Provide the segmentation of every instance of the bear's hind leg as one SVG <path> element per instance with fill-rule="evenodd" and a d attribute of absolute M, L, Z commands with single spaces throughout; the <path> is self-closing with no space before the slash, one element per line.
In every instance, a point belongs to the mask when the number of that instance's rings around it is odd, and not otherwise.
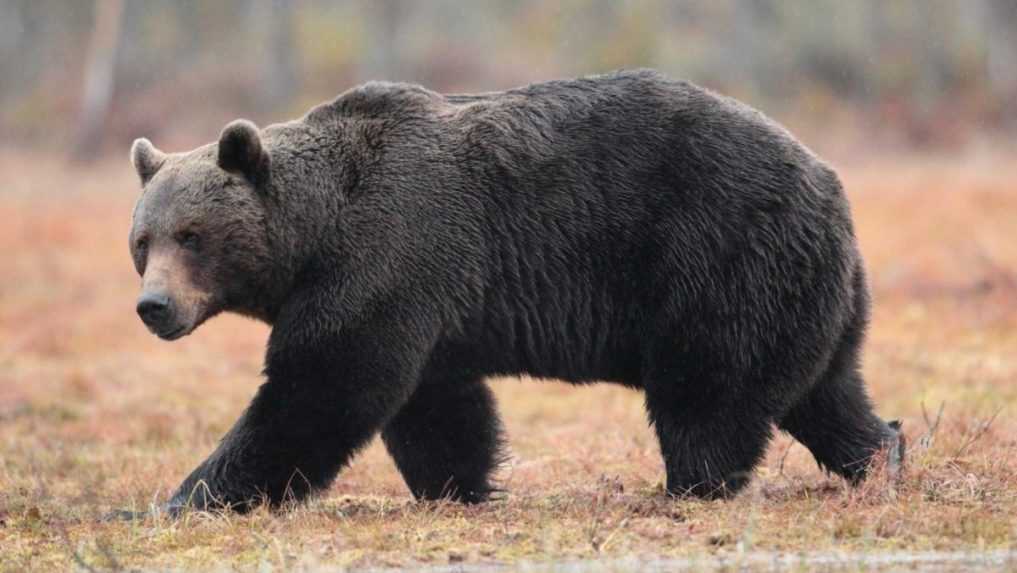
<path fill-rule="evenodd" d="M 500 462 L 501 428 L 492 393 L 482 380 L 467 375 L 457 379 L 423 380 L 410 399 L 388 424 L 382 433 L 383 441 L 414 496 L 419 499 L 433 500 L 446 498 L 468 503 L 484 502 L 493 489 L 489 476 Z"/>
<path fill-rule="evenodd" d="M 779 426 L 808 448 L 821 466 L 840 475 L 854 484 L 864 479 L 872 457 L 884 447 L 897 444 L 901 438 L 896 428 L 877 417 L 865 390 L 863 381 L 858 369 L 857 353 L 861 338 L 860 331 L 854 330 L 847 333 L 826 371 L 817 382 L 779 421 Z M 898 467 L 903 461 L 903 442 L 892 450 L 899 459 L 889 460 Z"/>
<path fill-rule="evenodd" d="M 646 383 L 647 410 L 658 437 L 667 475 L 666 491 L 675 496 L 693 495 L 704 498 L 720 498 L 733 496 L 747 483 L 753 470 L 762 457 L 772 434 L 770 417 L 754 410 L 751 404 L 724 401 L 692 392 L 676 391 L 680 384 L 661 383 Z"/>

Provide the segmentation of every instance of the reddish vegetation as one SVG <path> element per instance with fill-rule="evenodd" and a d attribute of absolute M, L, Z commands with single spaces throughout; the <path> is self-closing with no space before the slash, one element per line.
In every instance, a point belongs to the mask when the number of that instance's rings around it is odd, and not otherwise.
<path fill-rule="evenodd" d="M 839 166 L 851 195 L 876 301 L 865 370 L 881 415 L 902 418 L 911 443 L 908 471 L 899 483 L 880 476 L 855 491 L 818 471 L 806 450 L 780 435 L 749 490 L 732 502 L 669 501 L 661 495 L 662 466 L 637 393 L 610 387 L 584 388 L 506 380 L 495 382 L 511 441 L 512 460 L 502 474 L 508 497 L 485 506 L 413 505 L 393 466 L 377 443 L 360 456 L 327 494 L 305 507 L 278 516 L 262 511 L 243 517 L 192 516 L 187 522 L 97 523 L 96 517 L 114 507 L 143 506 L 164 496 L 213 446 L 257 387 L 266 327 L 235 317 L 218 318 L 182 342 L 163 343 L 148 334 L 132 312 L 138 284 L 127 254 L 126 236 L 137 185 L 126 160 L 109 160 L 87 170 L 66 165 L 58 158 L 0 151 L 0 470 L 0 569 L 65 568 L 75 559 L 96 566 L 252 567 L 264 562 L 284 568 L 318 563 L 372 565 L 634 555 L 693 555 L 741 550 L 890 550 L 1012 548 L 1017 540 L 1017 426 L 1012 417 L 1017 399 L 1017 163 L 1011 155 L 968 154 L 962 157 L 895 158 Z"/>

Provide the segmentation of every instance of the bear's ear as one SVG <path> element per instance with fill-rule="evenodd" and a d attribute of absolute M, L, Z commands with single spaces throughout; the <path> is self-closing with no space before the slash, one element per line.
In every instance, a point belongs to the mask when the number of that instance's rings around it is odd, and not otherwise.
<path fill-rule="evenodd" d="M 162 166 L 165 160 L 165 154 L 155 148 L 151 142 L 145 138 L 139 138 L 133 142 L 130 153 L 132 162 L 141 180 L 143 187 L 153 177 Z"/>
<path fill-rule="evenodd" d="M 238 119 L 228 124 L 221 132 L 218 147 L 218 154 L 217 163 L 219 167 L 229 172 L 241 175 L 253 183 L 257 183 L 267 176 L 269 167 L 269 158 L 263 147 L 258 128 L 254 123 L 243 119 Z"/>

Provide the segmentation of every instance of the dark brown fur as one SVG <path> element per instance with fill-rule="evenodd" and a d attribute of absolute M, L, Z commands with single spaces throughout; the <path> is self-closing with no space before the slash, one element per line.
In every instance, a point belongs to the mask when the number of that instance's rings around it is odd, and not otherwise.
<path fill-rule="evenodd" d="M 135 212 L 131 249 L 147 290 L 138 308 L 154 333 L 170 338 L 188 333 L 219 311 L 241 312 L 272 324 L 263 383 L 250 406 L 214 453 L 186 479 L 168 507 L 245 506 L 263 496 L 273 503 L 324 488 L 358 449 L 379 431 L 415 496 L 480 501 L 492 490 L 490 476 L 499 456 L 500 424 L 484 378 L 497 374 L 525 373 L 579 383 L 603 380 L 643 389 L 667 470 L 667 491 L 709 497 L 734 493 L 746 482 L 777 424 L 805 443 L 823 466 L 855 481 L 864 475 L 870 457 L 897 433 L 873 413 L 857 366 L 868 314 L 868 294 L 846 199 L 835 173 L 780 126 L 741 103 L 643 70 L 534 85 L 502 93 L 447 97 L 413 85 L 373 83 L 361 86 L 293 121 L 260 130 L 245 120 L 226 126 L 218 142 L 187 153 L 165 155 L 139 140 L 132 155 L 145 189 Z"/>

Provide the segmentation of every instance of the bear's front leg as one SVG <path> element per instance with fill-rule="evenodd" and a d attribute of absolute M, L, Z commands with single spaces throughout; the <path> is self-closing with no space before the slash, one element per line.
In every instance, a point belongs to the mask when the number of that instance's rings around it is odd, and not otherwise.
<path fill-rule="evenodd" d="M 427 320 L 389 304 L 374 316 L 346 318 L 341 326 L 310 296 L 306 303 L 289 309 L 276 323 L 269 341 L 265 373 L 268 379 L 258 391 L 252 403 L 222 441 L 218 449 L 185 480 L 169 503 L 169 511 L 176 514 L 183 508 L 208 509 L 229 508 L 242 511 L 265 501 L 274 507 L 287 500 L 301 500 L 314 491 L 326 487 L 357 450 L 367 443 L 412 394 L 438 328 L 431 328 Z"/>

